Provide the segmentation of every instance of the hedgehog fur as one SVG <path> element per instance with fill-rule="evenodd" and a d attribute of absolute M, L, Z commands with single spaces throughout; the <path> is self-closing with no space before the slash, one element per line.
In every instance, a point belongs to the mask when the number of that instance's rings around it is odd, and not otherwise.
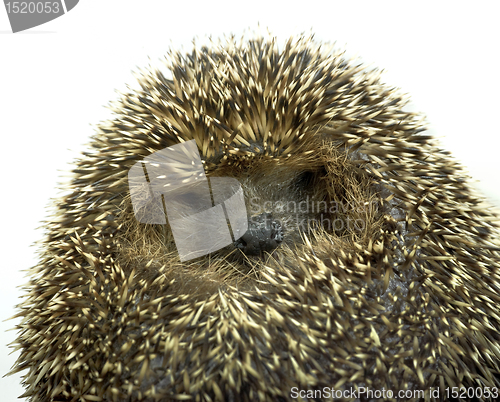
<path fill-rule="evenodd" d="M 76 162 L 68 193 L 56 201 L 54 213 L 48 218 L 38 266 L 31 269 L 27 298 L 20 306 L 17 345 L 21 352 L 13 372 L 28 370 L 24 375 L 25 395 L 32 401 L 258 401 L 295 400 L 294 390 L 354 389 L 393 390 L 386 399 L 397 400 L 397 390 L 424 390 L 426 400 L 444 399 L 446 387 L 499 387 L 500 339 L 500 231 L 496 217 L 473 192 L 460 165 L 427 134 L 421 117 L 405 111 L 406 97 L 380 82 L 380 73 L 345 58 L 342 53 L 309 37 L 292 38 L 279 47 L 274 38 L 230 39 L 205 47 L 195 47 L 188 55 L 170 51 L 165 67 L 141 72 L 139 89 L 131 90 L 114 103 L 114 119 L 100 124 L 87 152 Z M 128 171 L 136 162 L 164 148 L 195 139 L 207 176 L 235 177 L 241 183 L 248 208 L 263 211 L 281 201 L 321 202 L 337 208 L 302 212 L 278 209 L 272 211 L 285 227 L 283 243 L 273 251 L 249 257 L 233 246 L 181 264 L 169 226 L 141 224 L 134 217 L 127 179 Z M 356 226 L 297 226 L 295 218 L 321 218 L 360 223 Z M 303 399 L 327 400 L 326 393 L 298 395 Z M 428 392 L 439 386 L 439 397 Z"/>

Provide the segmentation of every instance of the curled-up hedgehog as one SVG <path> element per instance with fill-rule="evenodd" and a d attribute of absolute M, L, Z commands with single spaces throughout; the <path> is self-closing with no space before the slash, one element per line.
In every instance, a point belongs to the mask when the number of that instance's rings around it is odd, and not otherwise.
<path fill-rule="evenodd" d="M 401 391 L 415 391 L 408 399 L 440 400 L 462 397 L 495 400 L 500 386 L 500 248 L 497 216 L 476 196 L 459 164 L 426 133 L 421 116 L 405 111 L 406 97 L 380 82 L 380 74 L 343 57 L 342 53 L 318 44 L 311 38 L 292 38 L 279 48 L 274 39 L 258 38 L 195 48 L 189 54 L 170 53 L 165 67 L 141 73 L 140 88 L 125 93 L 114 103 L 114 119 L 99 125 L 90 145 L 74 168 L 69 191 L 56 202 L 54 214 L 48 218 L 39 263 L 32 270 L 26 299 L 19 307 L 22 319 L 16 344 L 21 353 L 13 371 L 25 370 L 24 383 L 29 401 L 256 401 L 321 400 L 340 396 L 347 400 L 402 399 Z M 146 164 L 162 151 L 190 145 L 205 182 L 226 178 L 238 184 L 245 213 L 245 231 L 238 234 L 233 220 L 223 220 L 231 235 L 229 244 L 192 258 L 183 258 L 168 209 L 170 198 L 156 195 L 160 212 L 142 208 L 154 218 L 150 223 L 138 218 L 137 187 L 131 186 L 130 173 L 137 165 L 145 183 L 143 206 L 153 199 L 146 186 L 160 176 Z M 216 228 L 202 237 L 210 241 L 220 235 Z M 216 195 L 212 190 L 209 199 L 214 207 Z M 198 230 L 190 225 L 188 232 L 194 235 Z"/>

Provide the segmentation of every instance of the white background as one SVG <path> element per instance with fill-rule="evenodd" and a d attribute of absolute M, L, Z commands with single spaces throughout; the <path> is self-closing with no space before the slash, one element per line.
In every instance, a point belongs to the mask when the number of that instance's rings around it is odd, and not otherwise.
<path fill-rule="evenodd" d="M 217 1 L 192 2 L 166 1 L 83 0 L 65 16 L 22 33 L 12 34 L 6 13 L 0 5 L 0 143 L 3 163 L 1 209 L 2 218 L 1 241 L 0 320 L 13 316 L 21 291 L 18 287 L 26 282 L 24 270 L 36 263 L 35 247 L 30 245 L 43 235 L 39 227 L 51 198 L 57 195 L 56 184 L 94 130 L 91 126 L 111 115 L 103 106 L 117 97 L 114 89 L 123 90 L 135 81 L 131 71 L 150 64 L 157 65 L 170 46 L 190 48 L 193 37 L 220 36 L 230 33 L 241 35 L 245 29 L 267 28 L 282 41 L 295 34 L 314 32 L 317 40 L 333 42 L 364 61 L 386 70 L 383 81 L 410 94 L 413 100 L 412 110 L 426 113 L 431 132 L 440 137 L 444 147 L 465 165 L 480 189 L 496 207 L 500 206 L 500 191 L 497 178 L 500 140 L 500 88 L 499 71 L 500 27 L 498 2 L 461 2 L 331 1 L 327 2 Z M 9 355 L 7 346 L 15 337 L 15 332 L 9 330 L 18 320 L 0 321 L 0 375 L 5 374 L 14 363 L 17 353 Z M 7 402 L 14 401 L 22 392 L 19 375 L 0 379 L 0 400 Z"/>

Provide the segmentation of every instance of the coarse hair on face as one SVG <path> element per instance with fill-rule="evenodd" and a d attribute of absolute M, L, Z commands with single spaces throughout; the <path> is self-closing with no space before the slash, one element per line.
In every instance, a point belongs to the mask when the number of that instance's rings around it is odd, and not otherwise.
<path fill-rule="evenodd" d="M 118 241 L 121 264 L 146 267 L 141 273 L 147 277 L 149 271 L 160 272 L 164 275 L 156 284 L 161 287 L 172 281 L 182 285 L 182 293 L 215 292 L 226 285 L 246 289 L 267 285 L 260 274 L 265 264 L 272 264 L 284 270 L 294 270 L 295 256 L 310 252 L 311 242 L 316 250 L 331 249 L 332 245 L 346 251 L 356 252 L 354 241 L 367 247 L 369 242 L 382 227 L 382 215 L 378 210 L 379 205 L 370 178 L 352 168 L 355 164 L 346 158 L 346 154 L 332 143 L 323 140 L 297 147 L 297 155 L 265 157 L 257 155 L 236 165 L 224 164 L 215 167 L 208 173 L 208 177 L 234 177 L 241 183 L 250 215 L 266 212 L 281 220 L 285 229 L 285 240 L 278 250 L 259 257 L 246 256 L 232 245 L 217 252 L 184 263 L 180 261 L 169 225 L 153 225 L 141 223 L 136 219 L 129 195 L 123 198 L 119 221 L 122 229 Z"/>

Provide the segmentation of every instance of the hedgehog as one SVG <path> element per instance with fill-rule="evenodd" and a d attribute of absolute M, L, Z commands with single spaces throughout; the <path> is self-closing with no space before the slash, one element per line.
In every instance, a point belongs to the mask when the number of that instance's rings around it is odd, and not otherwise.
<path fill-rule="evenodd" d="M 424 117 L 404 110 L 409 98 L 381 81 L 381 72 L 346 56 L 333 45 L 318 42 L 311 36 L 292 37 L 281 46 L 274 37 L 256 36 L 238 39 L 233 36 L 186 53 L 170 50 L 164 65 L 140 71 L 137 89 L 130 88 L 113 103 L 113 118 L 98 125 L 89 147 L 76 162 L 65 194 L 55 201 L 54 211 L 46 221 L 39 262 L 31 269 L 26 298 L 18 307 L 21 320 L 15 345 L 21 352 L 12 372 L 23 371 L 24 396 L 31 401 L 277 401 L 300 400 L 390 400 L 497 399 L 500 357 L 500 232 L 497 215 L 475 192 L 462 166 L 427 133 Z M 161 222 L 142 222 L 137 216 L 129 178 L 131 169 L 162 150 L 191 143 L 199 156 L 201 173 L 210 182 L 223 178 L 236 180 L 243 194 L 245 230 L 223 247 L 184 261 L 180 256 L 171 218 Z"/>

